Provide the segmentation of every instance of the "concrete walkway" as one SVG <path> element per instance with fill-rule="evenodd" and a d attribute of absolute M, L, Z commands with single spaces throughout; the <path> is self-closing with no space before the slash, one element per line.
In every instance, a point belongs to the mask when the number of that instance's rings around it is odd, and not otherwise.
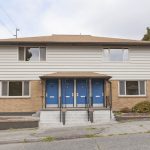
<path fill-rule="evenodd" d="M 48 129 L 20 129 L 14 130 L 16 129 L 6 130 L 0 131 L 0 144 L 12 143 L 31 142 L 45 141 L 58 140 L 68 139 L 81 138 L 90 138 L 99 136 L 101 137 L 105 136 L 122 135 L 126 134 L 145 133 L 150 133 L 150 121 L 134 121 L 130 122 L 126 122 L 122 123 L 118 122 L 113 122 L 108 124 L 98 125 L 94 125 L 78 127 L 68 127 Z"/>

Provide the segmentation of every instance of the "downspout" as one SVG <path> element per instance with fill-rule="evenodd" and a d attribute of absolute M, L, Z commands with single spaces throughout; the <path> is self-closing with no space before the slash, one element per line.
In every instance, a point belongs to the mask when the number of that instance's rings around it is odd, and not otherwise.
<path fill-rule="evenodd" d="M 108 81 L 110 85 L 110 119 L 112 119 L 112 82 L 108 80 Z"/>
<path fill-rule="evenodd" d="M 42 101 L 42 110 L 44 106 L 43 100 L 44 98 L 43 91 L 43 80 L 41 80 L 41 84 L 42 88 L 41 87 L 42 91 L 41 99 Z"/>
<path fill-rule="evenodd" d="M 43 102 L 44 104 L 43 103 L 45 109 L 46 107 L 46 94 L 47 96 L 46 91 L 47 93 L 46 88 L 46 79 L 43 80 L 44 83 L 43 88 L 44 90 L 43 95 L 44 93 L 43 98 Z"/>

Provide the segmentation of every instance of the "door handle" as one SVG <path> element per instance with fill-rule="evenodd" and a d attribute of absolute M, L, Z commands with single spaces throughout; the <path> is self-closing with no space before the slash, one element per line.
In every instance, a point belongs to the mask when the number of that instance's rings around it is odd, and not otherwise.
<path fill-rule="evenodd" d="M 80 96 L 78 95 L 80 94 L 76 93 L 77 96 Z"/>

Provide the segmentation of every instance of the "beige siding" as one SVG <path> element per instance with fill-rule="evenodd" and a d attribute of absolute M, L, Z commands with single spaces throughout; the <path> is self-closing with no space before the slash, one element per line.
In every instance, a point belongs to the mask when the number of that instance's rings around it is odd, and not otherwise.
<path fill-rule="evenodd" d="M 52 46 L 54 47 L 48 47 L 47 50 L 47 61 L 45 62 L 19 62 L 18 59 L 18 51 L 17 47 L 1 47 L 0 50 L 0 80 L 38 80 L 40 75 L 46 74 L 58 71 L 92 71 L 101 73 L 111 75 L 113 80 L 126 79 L 142 79 L 146 80 L 150 79 L 150 48 L 142 47 L 131 47 L 129 52 L 130 56 L 130 60 L 127 62 L 116 62 L 112 63 L 108 62 L 104 62 L 102 58 L 102 48 L 100 47 L 77 47 L 73 46 L 65 47 L 56 47 Z"/>
<path fill-rule="evenodd" d="M 0 49 L 0 62 L 9 62 L 16 61 L 18 57 L 17 48 L 18 47 L 8 46 L 10 47 L 6 46 L 1 46 Z"/>

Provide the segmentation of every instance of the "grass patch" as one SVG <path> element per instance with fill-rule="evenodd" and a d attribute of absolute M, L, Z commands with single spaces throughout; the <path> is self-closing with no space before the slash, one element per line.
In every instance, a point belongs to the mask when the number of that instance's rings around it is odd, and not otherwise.
<path fill-rule="evenodd" d="M 130 133 L 119 133 L 121 134 L 117 134 L 120 135 L 126 135 Z M 132 134 L 132 133 L 131 132 L 131 134 Z"/>
<path fill-rule="evenodd" d="M 120 111 L 113 111 L 114 115 L 121 115 L 123 113 Z"/>
<path fill-rule="evenodd" d="M 98 128 L 90 127 L 88 128 L 85 129 L 87 130 L 96 130 Z"/>
<path fill-rule="evenodd" d="M 55 140 L 55 138 L 50 136 L 46 136 L 48 137 L 44 137 L 42 140 L 42 142 L 51 142 Z"/>
<path fill-rule="evenodd" d="M 110 134 L 107 136 L 113 136 L 115 134 Z"/>
<path fill-rule="evenodd" d="M 88 134 L 84 136 L 86 137 L 84 138 L 90 138 L 101 137 L 99 135 L 93 134 Z"/>
<path fill-rule="evenodd" d="M 150 133 L 150 130 L 149 130 L 144 133 Z"/>
<path fill-rule="evenodd" d="M 26 143 L 27 143 L 27 140 L 25 138 L 23 142 Z"/>

